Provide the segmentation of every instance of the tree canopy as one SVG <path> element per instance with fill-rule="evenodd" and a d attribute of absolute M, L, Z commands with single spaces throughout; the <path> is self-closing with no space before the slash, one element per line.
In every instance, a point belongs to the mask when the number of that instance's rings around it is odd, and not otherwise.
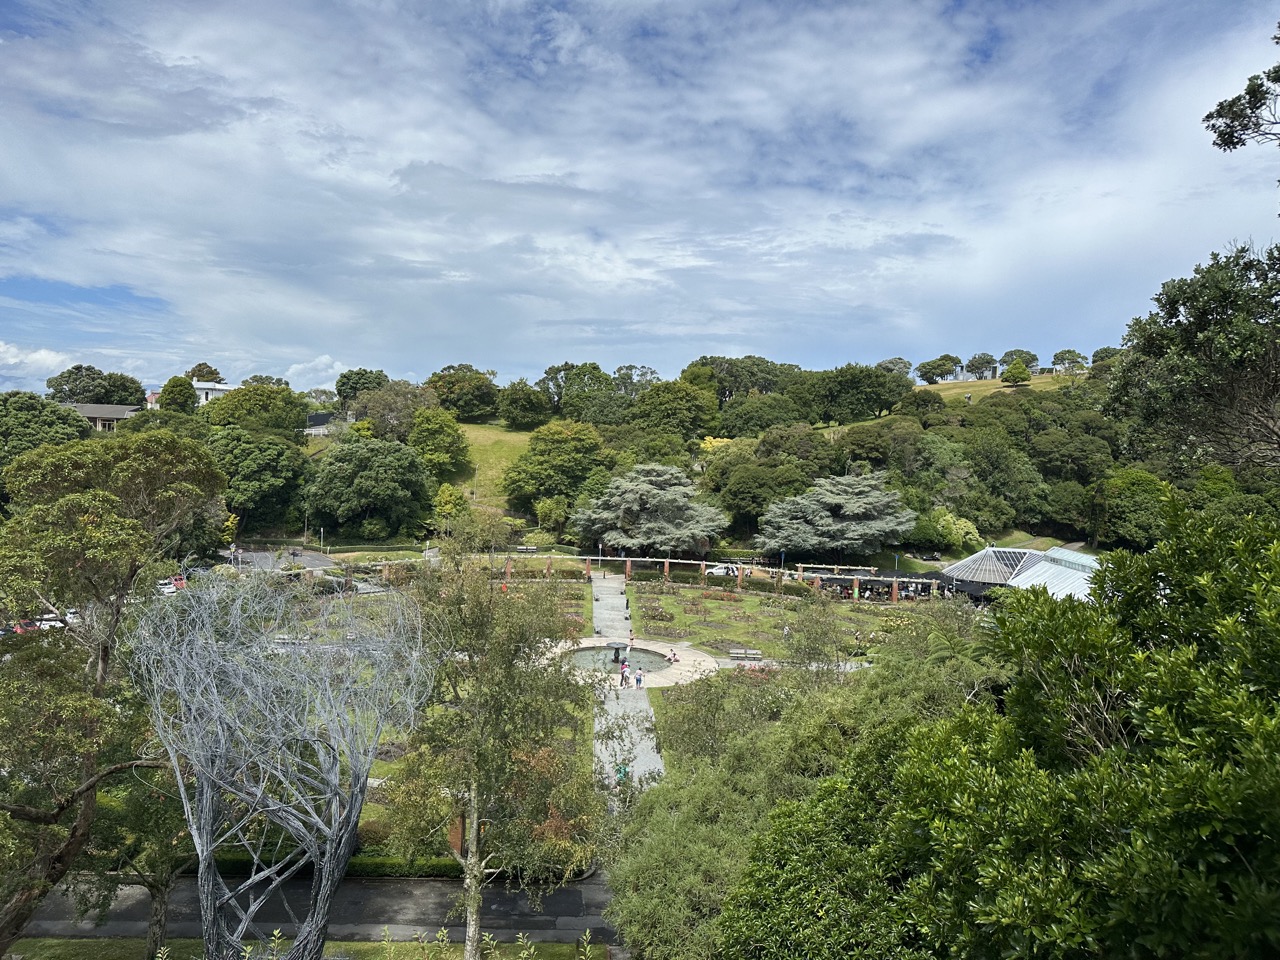
<path fill-rule="evenodd" d="M 58 403 L 144 405 L 146 398 L 145 390 L 136 378 L 122 373 L 104 372 L 91 365 L 77 364 L 46 380 L 47 398 Z"/>
<path fill-rule="evenodd" d="M 688 553 L 705 555 L 727 524 L 727 518 L 715 507 L 694 502 L 695 489 L 686 474 L 678 468 L 656 464 L 642 464 L 611 482 L 605 492 L 572 517 L 584 546 L 600 542 L 609 547 L 635 554 L 655 553 L 659 554 Z"/>
<path fill-rule="evenodd" d="M 43 444 L 57 444 L 88 437 L 91 431 L 89 422 L 73 410 L 29 392 L 11 391 L 0 394 L 0 469 L 6 466 L 16 457 Z"/>
<path fill-rule="evenodd" d="M 180 414 L 191 415 L 195 413 L 199 404 L 199 397 L 191 379 L 186 377 L 175 376 L 168 379 L 163 386 L 156 401 L 159 410 Z"/>
<path fill-rule="evenodd" d="M 897 543 L 912 529 L 916 518 L 915 512 L 902 508 L 899 494 L 885 489 L 883 475 L 821 477 L 807 492 L 773 503 L 760 519 L 760 532 L 754 540 L 758 548 L 769 553 L 787 551 L 795 555 L 847 554 L 864 555 L 874 553 L 886 545 Z"/>

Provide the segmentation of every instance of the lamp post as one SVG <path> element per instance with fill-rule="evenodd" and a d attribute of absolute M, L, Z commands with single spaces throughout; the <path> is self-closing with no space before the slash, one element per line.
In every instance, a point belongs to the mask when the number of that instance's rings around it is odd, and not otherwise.
<path fill-rule="evenodd" d="M 320 529 L 320 549 L 323 554 L 324 551 L 324 529 L 322 526 Z"/>

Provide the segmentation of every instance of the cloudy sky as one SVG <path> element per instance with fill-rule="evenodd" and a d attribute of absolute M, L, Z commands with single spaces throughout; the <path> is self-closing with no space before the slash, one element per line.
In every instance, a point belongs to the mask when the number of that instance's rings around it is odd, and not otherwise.
<path fill-rule="evenodd" d="M 417 380 L 452 362 L 496 370 L 500 384 L 565 360 L 649 364 L 669 378 L 698 355 L 754 353 L 816 369 L 901 355 L 915 363 L 945 352 L 1082 349 L 1116 343 L 1159 286 L 1234 241 L 1272 242 L 1278 228 L 1280 156 L 1272 146 L 1218 153 L 1199 118 L 1277 58 L 1274 4 L 1263 0 L 434 0 L 7 0 L 0 20 L 0 388 L 33 387 L 75 361 L 130 373 L 152 386 L 204 359 L 234 382 L 254 372 L 288 376 L 296 389 L 329 384 L 342 369 L 366 365 Z"/>

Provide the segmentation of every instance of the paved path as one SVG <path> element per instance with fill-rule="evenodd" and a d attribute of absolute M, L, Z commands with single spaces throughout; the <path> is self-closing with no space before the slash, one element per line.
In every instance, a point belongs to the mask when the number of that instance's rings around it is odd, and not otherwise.
<path fill-rule="evenodd" d="M 343 882 L 334 903 L 329 933 L 331 940 L 377 941 L 386 927 L 394 940 L 408 940 L 418 933 L 433 935 L 443 926 L 455 943 L 465 939 L 465 927 L 454 911 L 462 887 L 458 881 L 349 879 Z M 614 933 L 601 916 L 610 896 L 602 876 L 596 875 L 542 895 L 540 902 L 521 892 L 504 890 L 500 885 L 485 890 L 482 929 L 499 940 L 510 942 L 523 932 L 536 941 L 568 943 L 576 941 L 589 928 L 594 942 L 614 943 Z M 25 931 L 28 936 L 145 937 L 150 898 L 141 887 L 125 888 L 103 925 L 75 921 L 72 906 L 58 893 L 48 896 Z M 193 877 L 180 881 L 170 900 L 168 933 L 172 937 L 200 937 L 199 906 Z M 262 929 L 291 932 L 283 902 L 271 901 L 260 914 Z M 309 882 L 287 884 L 285 896 L 291 903 L 306 904 L 309 892 Z"/>

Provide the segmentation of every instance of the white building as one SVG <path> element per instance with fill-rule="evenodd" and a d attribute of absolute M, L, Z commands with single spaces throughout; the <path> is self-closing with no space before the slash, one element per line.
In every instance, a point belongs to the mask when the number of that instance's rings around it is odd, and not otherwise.
<path fill-rule="evenodd" d="M 201 406 L 225 395 L 236 388 L 233 384 L 199 381 L 193 380 L 193 386 L 196 390 L 198 402 Z"/>

